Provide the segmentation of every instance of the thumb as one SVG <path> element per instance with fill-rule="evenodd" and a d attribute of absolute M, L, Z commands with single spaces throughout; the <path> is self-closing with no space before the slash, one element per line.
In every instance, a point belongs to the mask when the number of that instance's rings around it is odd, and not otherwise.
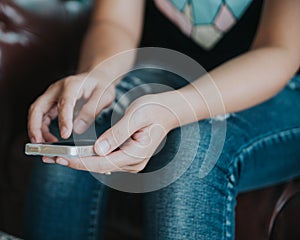
<path fill-rule="evenodd" d="M 94 149 L 97 154 L 101 156 L 107 155 L 120 146 L 136 132 L 147 125 L 145 121 L 135 121 L 134 116 L 133 114 L 133 116 L 129 114 L 125 114 L 117 123 L 101 135 L 98 139 L 95 144 Z"/>

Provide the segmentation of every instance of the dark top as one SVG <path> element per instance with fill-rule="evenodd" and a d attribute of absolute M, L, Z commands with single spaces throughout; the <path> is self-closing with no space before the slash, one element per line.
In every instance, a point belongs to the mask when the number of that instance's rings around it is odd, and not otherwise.
<path fill-rule="evenodd" d="M 254 0 L 234 26 L 233 26 L 213 48 L 209 50 L 203 48 L 184 33 L 158 9 L 153 0 L 147 0 L 145 14 L 144 30 L 141 43 L 141 47 L 162 47 L 176 50 L 189 56 L 198 62 L 208 71 L 226 61 L 248 50 L 254 38 L 261 14 L 263 0 Z"/>

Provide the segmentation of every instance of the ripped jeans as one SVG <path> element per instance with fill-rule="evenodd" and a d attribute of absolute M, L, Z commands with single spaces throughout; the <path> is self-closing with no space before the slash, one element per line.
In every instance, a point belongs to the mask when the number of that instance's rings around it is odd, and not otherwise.
<path fill-rule="evenodd" d="M 197 153 L 187 170 L 173 183 L 159 190 L 144 194 L 145 204 L 145 239 L 177 240 L 188 239 L 217 240 L 234 239 L 235 213 L 236 197 L 239 193 L 288 181 L 300 175 L 300 76 L 296 76 L 281 92 L 271 99 L 259 105 L 247 110 L 229 115 L 226 119 L 205 120 L 193 124 L 199 124 L 201 135 Z M 105 218 L 105 209 L 109 188 L 99 182 L 89 173 L 70 169 L 62 166 L 46 164 L 37 161 L 32 176 L 31 186 L 28 195 L 25 224 L 25 239 L 81 239 L 101 239 L 103 231 L 103 222 Z M 199 173 L 205 153 L 210 143 L 211 121 L 226 121 L 227 129 L 225 142 L 221 153 L 216 164 L 207 176 L 200 178 Z M 180 87 L 178 77 L 160 70 L 145 70 L 131 74 L 123 79 L 117 88 L 117 98 L 123 93 L 148 80 L 162 82 L 168 79 L 175 87 Z M 145 171 L 150 171 L 163 165 L 171 160 L 176 151 L 180 140 L 180 130 L 176 129 L 169 133 L 166 143 L 162 150 L 151 159 Z M 106 110 L 96 122 L 96 127 L 99 134 L 110 127 L 110 110 Z M 147 90 L 141 90 L 140 95 L 147 94 Z M 53 131 L 57 131 L 57 126 L 53 123 Z M 183 128 L 190 128 L 189 124 Z M 190 142 L 194 139 L 185 139 Z M 187 154 L 190 149 L 186 147 Z"/>

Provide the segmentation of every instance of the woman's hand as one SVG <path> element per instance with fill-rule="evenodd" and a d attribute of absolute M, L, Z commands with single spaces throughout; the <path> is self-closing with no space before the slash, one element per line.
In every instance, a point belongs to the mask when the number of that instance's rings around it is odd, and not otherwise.
<path fill-rule="evenodd" d="M 130 105 L 122 119 L 111 128 L 101 135 L 95 144 L 95 152 L 100 156 L 87 157 L 75 159 L 66 159 L 58 158 L 56 162 L 63 165 L 66 165 L 72 168 L 100 173 L 113 172 L 118 172 L 123 171 L 136 173 L 144 169 L 149 160 L 161 142 L 170 130 L 178 126 L 178 120 L 174 111 L 169 103 L 169 93 L 147 95 L 139 98 Z"/>
<path fill-rule="evenodd" d="M 56 137 L 50 133 L 49 128 L 50 123 L 54 118 L 58 117 L 61 137 L 67 139 L 71 134 L 73 129 L 79 134 L 84 132 L 94 120 L 101 110 L 111 104 L 115 96 L 115 87 L 112 81 L 107 80 L 110 79 L 102 73 L 93 74 L 90 76 L 86 73 L 76 75 L 67 77 L 51 85 L 30 107 L 28 118 L 28 132 L 31 142 L 48 142 L 57 141 Z M 84 99 L 85 103 L 79 111 L 74 120 L 74 107 L 78 99 Z"/>

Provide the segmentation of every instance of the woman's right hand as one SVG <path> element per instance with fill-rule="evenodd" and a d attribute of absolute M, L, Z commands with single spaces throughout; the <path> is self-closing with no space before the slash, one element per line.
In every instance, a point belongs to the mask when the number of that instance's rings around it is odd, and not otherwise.
<path fill-rule="evenodd" d="M 54 118 L 58 117 L 59 126 L 61 137 L 65 139 L 71 136 L 72 130 L 79 134 L 83 133 L 90 125 L 101 111 L 113 102 L 115 95 L 115 86 L 113 82 L 103 73 L 95 75 L 96 74 L 81 73 L 81 74 L 70 76 L 58 81 L 50 86 L 30 107 L 28 118 L 28 132 L 31 142 L 35 143 L 42 142 L 50 142 L 57 141 L 57 139 L 49 130 L 49 125 Z M 78 112 L 77 116 L 73 120 L 75 103 L 80 99 L 84 99 L 85 103 Z"/>

